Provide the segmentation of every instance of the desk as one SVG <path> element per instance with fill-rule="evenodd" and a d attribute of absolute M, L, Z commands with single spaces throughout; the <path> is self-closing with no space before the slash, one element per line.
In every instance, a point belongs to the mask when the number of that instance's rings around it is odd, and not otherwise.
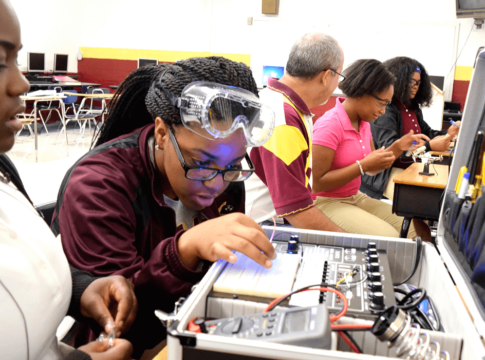
<path fill-rule="evenodd" d="M 109 85 L 109 88 L 116 90 L 119 88 L 119 85 Z"/>
<path fill-rule="evenodd" d="M 80 82 L 35 82 L 30 84 L 31 87 L 38 87 L 43 88 L 41 87 L 58 86 L 64 88 L 68 87 L 70 88 L 74 87 L 89 86 L 97 87 L 101 86 L 101 84 Z"/>
<path fill-rule="evenodd" d="M 394 178 L 395 187 L 392 210 L 396 215 L 404 217 L 400 237 L 406 238 L 412 218 L 427 220 L 438 220 L 440 211 L 440 201 L 448 180 L 448 166 L 444 165 L 431 165 L 429 170 L 436 174 L 433 176 L 423 176 L 418 174 L 423 170 L 424 164 L 420 163 L 414 163 L 403 172 Z"/>
<path fill-rule="evenodd" d="M 61 100 L 67 97 L 63 95 L 58 96 L 21 96 L 20 98 L 25 101 L 34 101 L 34 130 L 35 152 L 35 161 L 38 162 L 38 149 L 37 128 L 37 103 L 44 101 L 60 101 L 63 113 L 65 115 L 65 111 L 64 102 Z M 67 131 L 65 131 L 66 137 L 66 144 L 67 146 Z M 66 130 L 65 126 L 65 122 L 63 120 L 64 130 Z M 68 155 L 68 147 L 66 146 L 67 155 Z"/>
<path fill-rule="evenodd" d="M 72 96 L 78 96 L 88 98 L 94 98 L 111 99 L 113 98 L 115 94 L 101 93 L 93 93 L 89 94 L 85 93 L 63 93 L 63 95 Z"/>

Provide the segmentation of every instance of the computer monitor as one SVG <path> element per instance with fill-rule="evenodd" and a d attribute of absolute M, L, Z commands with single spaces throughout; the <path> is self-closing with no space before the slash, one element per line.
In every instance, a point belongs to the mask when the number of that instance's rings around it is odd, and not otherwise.
<path fill-rule="evenodd" d="M 432 83 L 442 91 L 444 90 L 444 82 L 445 78 L 442 76 L 434 76 L 430 75 L 429 78 L 431 83 Z"/>
<path fill-rule="evenodd" d="M 66 54 L 55 54 L 54 57 L 54 72 L 57 73 L 67 73 L 68 69 L 68 55 Z"/>
<path fill-rule="evenodd" d="M 45 70 L 45 54 L 43 53 L 28 53 L 28 72 L 44 72 Z"/>
<path fill-rule="evenodd" d="M 263 77 L 262 81 L 263 85 L 267 85 L 268 84 L 268 80 L 270 77 L 273 78 L 280 79 L 284 74 L 284 67 L 280 66 L 263 66 Z"/>
<path fill-rule="evenodd" d="M 458 18 L 481 18 L 481 19 L 485 18 L 485 0 L 456 0 L 456 14 Z"/>
<path fill-rule="evenodd" d="M 156 59 L 140 59 L 142 58 L 138 59 L 138 68 L 140 68 L 144 66 L 153 65 L 158 65 L 158 60 Z"/>

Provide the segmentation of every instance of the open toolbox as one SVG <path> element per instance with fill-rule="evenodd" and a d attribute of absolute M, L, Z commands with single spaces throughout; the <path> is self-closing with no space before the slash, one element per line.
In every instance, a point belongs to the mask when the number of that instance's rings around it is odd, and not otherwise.
<path fill-rule="evenodd" d="M 485 259 L 485 211 L 479 212 L 478 206 L 485 208 L 485 199 L 481 202 L 481 174 L 485 172 L 484 157 L 485 143 L 478 133 L 485 129 L 485 51 L 479 55 L 473 74 L 458 140 L 455 148 L 448 184 L 444 194 L 435 245 L 407 239 L 386 238 L 352 234 L 341 234 L 280 227 L 276 229 L 274 244 L 282 258 L 287 257 L 296 234 L 302 257 L 294 272 L 294 260 L 285 260 L 273 282 L 259 283 L 249 290 L 243 287 L 249 281 L 234 277 L 238 268 L 221 260 L 215 263 L 176 313 L 168 316 L 168 360 L 185 359 L 377 359 L 400 358 L 435 359 L 485 359 L 485 346 L 482 338 L 485 333 Z M 305 266 L 310 277 L 317 273 L 322 282 L 333 284 L 346 280 L 350 271 L 359 274 L 361 282 L 342 283 L 342 288 L 349 297 L 347 313 L 333 322 L 332 326 L 349 324 L 367 326 L 385 318 L 380 311 L 397 302 L 393 294 L 393 285 L 407 279 L 406 284 L 425 289 L 428 297 L 432 300 L 441 331 L 423 330 L 407 334 L 421 340 L 403 352 L 403 348 L 385 338 L 389 331 L 375 335 L 370 331 L 349 331 L 362 353 L 357 354 L 326 324 L 320 330 L 326 344 L 319 347 L 292 344 L 290 340 L 275 341 L 270 331 L 259 336 L 262 322 L 268 327 L 262 314 L 268 307 L 268 303 L 261 294 L 266 287 L 268 294 L 275 296 L 289 289 L 294 290 L 297 284 L 304 285 L 301 279 Z M 288 306 L 295 308 L 324 303 L 328 312 L 335 317 L 341 307 L 338 294 L 315 291 L 312 299 L 295 294 L 266 313 L 279 318 Z M 189 331 L 188 326 L 194 318 L 215 319 L 230 319 L 230 327 L 219 327 L 227 323 L 207 322 L 216 329 L 233 329 L 236 322 L 237 331 L 221 337 L 213 329 L 204 333 Z M 469 192 L 463 201 L 456 200 L 464 165 L 470 174 Z M 299 323 L 307 323 L 306 334 L 309 338 L 316 325 L 310 325 L 314 314 L 309 309 L 308 315 L 298 315 Z M 285 333 L 286 320 L 291 318 L 289 312 L 281 316 L 278 335 Z M 376 283 L 370 279 L 375 272 L 381 272 L 378 289 L 371 289 Z M 314 269 L 310 267 L 311 259 L 323 259 L 323 278 L 319 262 Z M 395 330 L 399 314 L 388 325 L 390 330 Z M 245 332 L 240 331 L 248 318 L 252 325 Z M 473 237 L 474 231 L 480 235 L 483 226 L 484 241 Z M 469 246 L 474 246 L 475 261 L 471 261 Z M 270 238 L 273 227 L 263 227 Z M 369 260 L 372 254 L 380 258 L 375 263 Z M 263 270 L 253 269 L 251 273 L 253 277 Z M 426 348 L 426 356 L 417 354 Z M 244 261 L 240 255 L 237 262 Z"/>

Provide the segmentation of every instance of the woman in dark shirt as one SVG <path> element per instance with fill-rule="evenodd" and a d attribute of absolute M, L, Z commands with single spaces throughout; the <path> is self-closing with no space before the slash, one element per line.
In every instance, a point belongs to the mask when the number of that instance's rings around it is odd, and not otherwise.
<path fill-rule="evenodd" d="M 371 130 L 376 149 L 383 146 L 388 147 L 411 130 L 416 134 L 424 134 L 431 139 L 425 143 L 426 151 L 444 151 L 448 149 L 450 142 L 458 133 L 459 127 L 453 126 L 447 130 L 438 131 L 431 128 L 424 120 L 420 107 L 430 106 L 432 97 L 432 87 L 427 71 L 421 63 L 416 60 L 406 57 L 396 57 L 387 61 L 383 64 L 395 75 L 396 79 L 392 102 L 387 106 L 385 114 L 371 123 Z M 395 161 L 392 167 L 383 171 L 375 176 L 363 175 L 360 190 L 373 198 L 380 199 L 383 195 L 392 200 L 394 187 L 392 179 L 412 163 L 411 159 L 405 156 L 403 152 Z"/>
<path fill-rule="evenodd" d="M 269 269 L 276 254 L 264 231 L 250 218 L 244 215 L 244 181 L 254 170 L 246 153 L 246 146 L 258 146 L 272 134 L 274 112 L 260 105 L 256 84 L 247 65 L 219 57 L 185 59 L 171 65 L 147 66 L 134 71 L 124 80 L 112 101 L 112 108 L 93 149 L 84 156 L 68 171 L 60 188 L 52 230 L 60 234 L 67 257 L 77 267 L 98 276 L 123 275 L 133 281 L 140 306 L 136 320 L 127 337 L 134 344 L 135 356 L 162 341 L 166 330 L 154 315 L 154 309 L 172 313 L 176 300 L 189 294 L 193 285 L 202 279 L 210 263 L 219 259 L 235 262 L 236 257 L 232 250 L 240 251 Z"/>

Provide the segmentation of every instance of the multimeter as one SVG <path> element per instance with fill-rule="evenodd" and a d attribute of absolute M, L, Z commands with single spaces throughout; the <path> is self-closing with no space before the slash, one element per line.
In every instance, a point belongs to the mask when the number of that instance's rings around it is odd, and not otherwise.
<path fill-rule="evenodd" d="M 300 346 L 325 349 L 330 349 L 331 343 L 331 327 L 328 310 L 324 304 L 314 306 L 294 308 L 274 311 L 262 314 L 246 315 L 245 316 L 206 321 L 205 326 L 208 334 L 237 338 L 265 341 Z"/>

